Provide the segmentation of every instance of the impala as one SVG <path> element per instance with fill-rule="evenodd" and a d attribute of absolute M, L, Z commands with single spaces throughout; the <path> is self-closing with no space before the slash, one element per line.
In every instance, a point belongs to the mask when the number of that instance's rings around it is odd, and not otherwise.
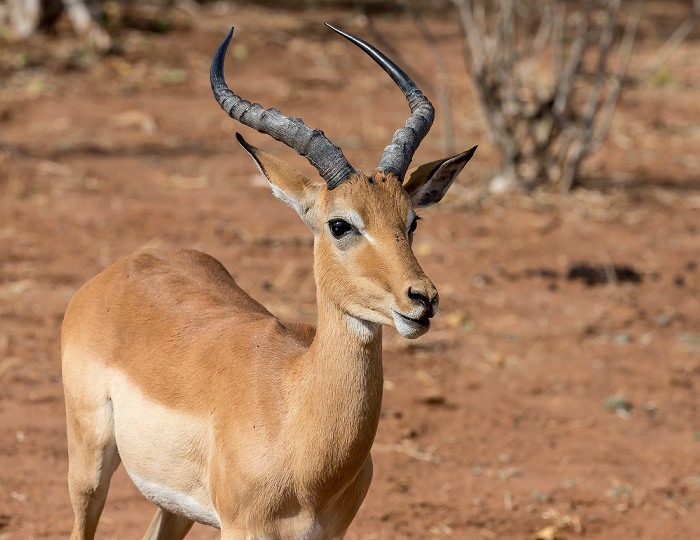
<path fill-rule="evenodd" d="M 381 52 L 360 39 L 331 27 L 373 58 L 403 91 L 412 111 L 406 125 L 395 133 L 378 166 L 369 176 L 351 166 L 342 153 L 320 130 L 310 129 L 300 120 L 243 100 L 228 89 L 223 76 L 223 63 L 233 29 L 217 50 L 211 69 L 211 87 L 221 107 L 234 119 L 290 146 L 314 165 L 326 184 L 312 182 L 291 166 L 236 137 L 269 181 L 274 194 L 295 209 L 314 234 L 314 264 L 318 309 L 317 327 L 281 321 L 239 288 L 222 264 L 210 256 L 193 250 L 141 250 L 116 263 L 82 286 L 68 306 L 62 328 L 62 358 L 67 417 L 70 498 L 76 516 L 71 539 L 94 538 L 113 472 L 121 462 L 142 494 L 158 507 L 145 538 L 181 539 L 197 521 L 220 529 L 223 540 L 302 540 L 342 538 L 364 499 L 372 479 L 371 449 L 378 424 L 382 395 L 382 325 L 394 326 L 401 335 L 413 339 L 427 332 L 438 305 L 438 292 L 418 263 L 410 247 L 418 219 L 414 209 L 438 203 L 476 149 L 407 171 L 413 155 L 432 124 L 435 110 L 410 78 Z"/>

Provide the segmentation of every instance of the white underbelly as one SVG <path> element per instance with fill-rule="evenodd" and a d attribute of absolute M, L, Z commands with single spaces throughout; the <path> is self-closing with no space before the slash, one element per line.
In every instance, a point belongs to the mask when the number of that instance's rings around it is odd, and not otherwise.
<path fill-rule="evenodd" d="M 116 441 L 121 460 L 131 479 L 144 496 L 162 509 L 217 528 L 221 527 L 220 519 L 214 508 L 208 488 L 209 471 L 208 466 L 209 431 L 205 422 L 194 416 L 170 409 L 156 401 L 149 399 L 136 387 L 127 381 L 124 375 L 115 373 L 111 378 L 110 393 L 112 398 Z"/>
<path fill-rule="evenodd" d="M 194 521 L 220 529 L 221 529 L 221 522 L 217 513 L 212 509 L 204 506 L 191 496 L 181 493 L 170 488 L 142 478 L 135 474 L 129 473 L 132 480 L 142 494 L 148 499 L 159 507 L 175 514 L 184 516 Z"/>

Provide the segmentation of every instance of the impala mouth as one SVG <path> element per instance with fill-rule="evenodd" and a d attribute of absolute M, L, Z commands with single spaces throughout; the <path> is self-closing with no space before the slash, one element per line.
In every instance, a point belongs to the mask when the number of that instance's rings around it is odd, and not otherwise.
<path fill-rule="evenodd" d="M 430 319 L 433 315 L 429 311 L 425 311 L 419 318 L 413 318 L 402 314 L 396 311 L 393 311 L 393 317 L 396 330 L 403 336 L 410 339 L 414 339 L 426 333 L 430 328 Z"/>
<path fill-rule="evenodd" d="M 428 327 L 430 324 L 430 320 L 431 316 L 429 312 L 426 311 L 421 317 L 416 319 L 408 317 L 400 313 L 398 313 L 399 316 L 408 321 L 410 321 L 423 327 Z"/>

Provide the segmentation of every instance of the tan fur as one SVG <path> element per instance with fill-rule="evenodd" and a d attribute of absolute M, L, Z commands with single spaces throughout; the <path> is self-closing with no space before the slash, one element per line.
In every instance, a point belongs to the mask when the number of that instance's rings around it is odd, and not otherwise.
<path fill-rule="evenodd" d="M 394 325 L 410 338 L 422 334 L 437 305 L 437 291 L 420 267 L 411 249 L 412 196 L 393 175 L 358 173 L 332 191 L 309 181 L 283 161 L 247 146 L 274 188 L 274 193 L 294 207 L 315 234 L 314 253 L 318 308 L 318 327 L 280 321 L 238 287 L 224 267 L 212 257 L 195 251 L 143 250 L 121 260 L 82 286 L 69 305 L 63 324 L 62 351 L 70 462 L 69 485 L 76 518 L 72 539 L 93 538 L 112 474 L 121 460 L 139 489 L 159 506 L 146 538 L 183 538 L 195 520 L 221 527 L 223 539 L 304 540 L 342 538 L 368 490 L 372 474 L 370 451 L 378 423 L 382 395 L 381 324 Z M 339 240 L 330 235 L 328 222 L 336 218 L 361 223 L 362 231 Z"/>

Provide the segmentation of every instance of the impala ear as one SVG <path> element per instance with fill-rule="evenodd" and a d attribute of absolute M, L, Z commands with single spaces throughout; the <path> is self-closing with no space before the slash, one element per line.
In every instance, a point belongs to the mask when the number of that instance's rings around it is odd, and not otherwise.
<path fill-rule="evenodd" d="M 475 152 L 476 146 L 469 150 L 449 158 L 432 162 L 418 166 L 407 173 L 404 188 L 409 195 L 414 208 L 427 207 L 439 202 L 451 186 L 454 180 L 459 174 Z"/>
<path fill-rule="evenodd" d="M 310 218 L 309 211 L 314 205 L 319 190 L 322 185 L 311 181 L 295 168 L 284 161 L 247 143 L 240 134 L 236 132 L 236 138 L 243 148 L 249 153 L 256 163 L 259 169 L 269 182 L 274 195 L 296 210 L 303 220 L 313 229 Z"/>

